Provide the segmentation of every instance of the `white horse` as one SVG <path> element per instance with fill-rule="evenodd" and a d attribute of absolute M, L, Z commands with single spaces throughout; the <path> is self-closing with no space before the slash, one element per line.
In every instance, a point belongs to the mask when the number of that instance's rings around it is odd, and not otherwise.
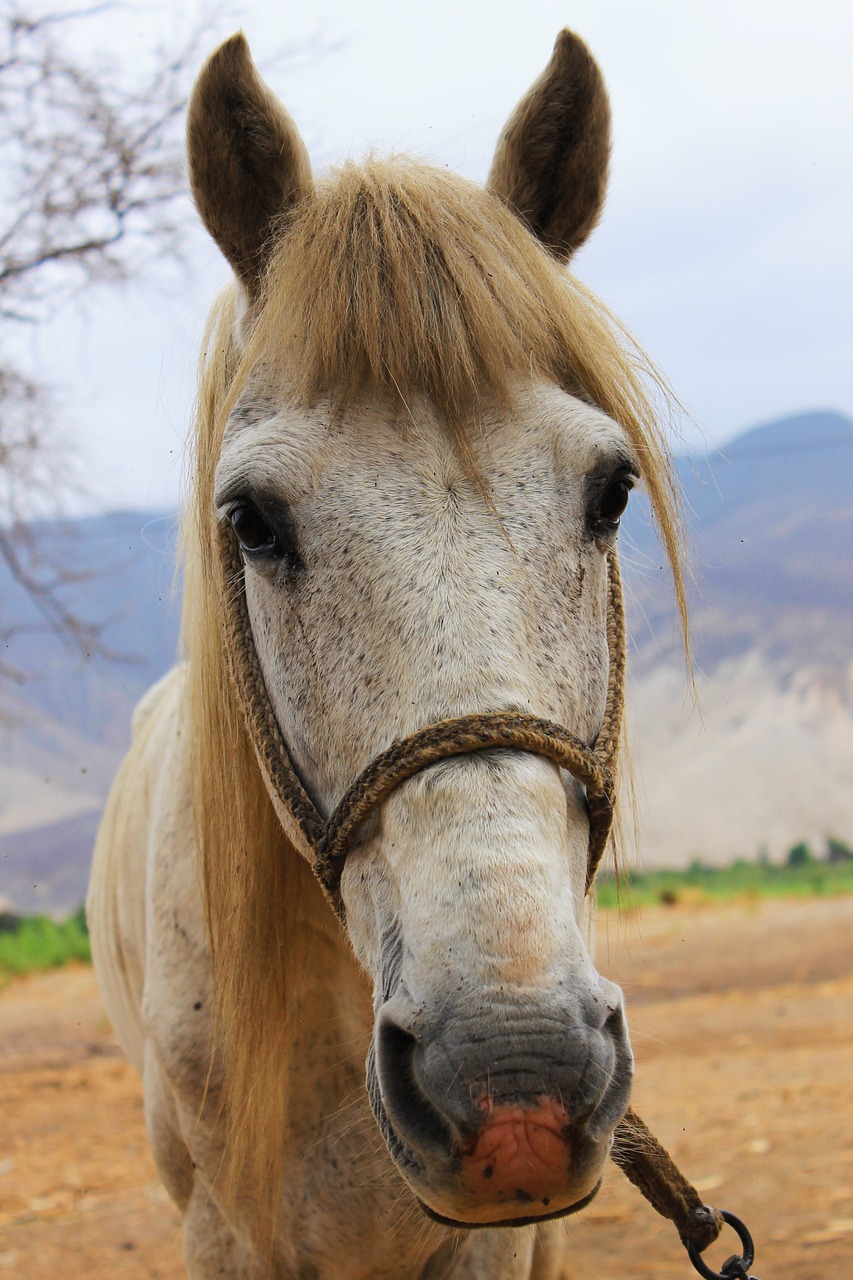
<path fill-rule="evenodd" d="M 544 750 L 494 746 L 432 763 L 359 816 L 326 893 L 312 872 L 311 822 L 330 816 L 349 785 L 389 743 L 439 721 L 486 712 L 519 724 L 534 716 L 565 726 L 582 743 L 595 744 L 610 689 L 619 683 L 608 626 L 619 519 L 635 481 L 646 483 L 681 593 L 672 473 L 638 369 L 638 354 L 604 310 L 564 269 L 597 220 L 605 194 L 610 115 L 600 72 L 582 43 L 564 31 L 546 70 L 507 124 L 485 189 L 406 159 L 347 166 L 316 184 L 297 128 L 258 76 L 241 35 L 224 44 L 203 68 L 189 107 L 189 164 L 196 206 L 236 277 L 212 315 L 202 360 L 193 499 L 186 536 L 185 664 L 166 677 L 136 710 L 133 744 L 109 800 L 95 855 L 88 907 L 95 967 L 119 1039 L 144 1080 L 146 1121 L 160 1176 L 183 1216 L 187 1267 L 191 1278 L 542 1280 L 563 1274 L 569 1241 L 558 1220 L 594 1195 L 629 1097 L 632 1063 L 620 991 L 594 968 L 587 877 L 591 792 Z"/>

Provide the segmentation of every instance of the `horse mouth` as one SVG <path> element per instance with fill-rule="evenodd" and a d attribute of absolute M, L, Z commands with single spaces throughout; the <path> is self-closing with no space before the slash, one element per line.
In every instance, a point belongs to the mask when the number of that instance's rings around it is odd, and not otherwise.
<path fill-rule="evenodd" d="M 431 1207 L 413 1187 L 417 1204 L 426 1217 L 437 1224 L 457 1230 L 469 1231 L 490 1228 L 516 1228 L 548 1222 L 572 1215 L 586 1208 L 596 1197 L 602 1185 L 603 1178 L 599 1177 L 592 1189 L 575 1201 L 555 1209 L 549 1209 L 549 1197 L 545 1197 L 538 1202 L 541 1207 L 541 1212 L 531 1212 L 530 1197 L 524 1195 L 525 1205 L 520 1204 L 517 1212 L 504 1217 L 473 1217 L 467 1220 L 455 1217 Z M 405 1180 L 411 1184 L 428 1176 L 428 1170 L 424 1161 L 404 1143 L 394 1129 L 386 1113 L 380 1126 L 391 1156 Z M 480 1214 L 489 1206 L 480 1206 Z M 497 1203 L 492 1208 L 498 1210 Z"/>
<path fill-rule="evenodd" d="M 473 1230 L 496 1227 L 519 1227 L 547 1222 L 579 1212 L 592 1202 L 603 1184 L 601 1176 L 576 1199 L 552 1209 L 552 1201 L 564 1199 L 559 1193 L 532 1195 L 521 1189 L 503 1199 L 465 1205 L 468 1196 L 463 1189 L 458 1210 L 471 1216 L 459 1217 L 431 1206 L 423 1197 L 431 1191 L 434 1178 L 427 1159 L 408 1144 L 394 1126 L 384 1105 L 370 1054 L 368 1061 L 368 1093 L 372 1110 L 389 1153 L 399 1173 L 410 1187 L 422 1212 L 433 1222 L 457 1230 Z M 454 1183 L 458 1180 L 462 1155 L 453 1142 L 436 1144 L 431 1153 L 443 1167 L 447 1186 L 436 1198 L 445 1201 L 456 1199 Z"/>
<path fill-rule="evenodd" d="M 485 1222 L 474 1222 L 458 1220 L 439 1213 L 431 1208 L 418 1197 L 417 1202 L 423 1213 L 434 1222 L 459 1230 L 475 1230 L 485 1228 L 498 1228 L 503 1227 L 516 1228 L 548 1222 L 571 1215 L 582 1210 L 590 1204 L 599 1192 L 603 1179 L 600 1178 L 590 1192 L 574 1203 L 554 1211 L 525 1216 L 516 1216 Z"/>

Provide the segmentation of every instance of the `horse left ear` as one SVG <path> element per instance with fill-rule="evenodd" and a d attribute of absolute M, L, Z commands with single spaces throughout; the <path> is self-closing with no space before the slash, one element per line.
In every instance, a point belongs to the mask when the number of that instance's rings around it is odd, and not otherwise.
<path fill-rule="evenodd" d="M 599 218 L 605 199 L 610 150 L 610 114 L 608 97 L 601 72 L 582 40 L 566 29 L 558 37 L 548 66 L 513 112 L 498 143 L 487 185 L 522 218 L 553 255 L 565 263 L 588 237 Z"/>
<path fill-rule="evenodd" d="M 314 189 L 308 153 L 292 119 L 258 75 L 243 34 L 238 33 L 214 51 L 201 71 L 190 98 L 187 125 L 188 164 L 193 196 L 203 222 L 253 299 L 257 293 L 274 241 L 274 233 L 282 217 Z"/>

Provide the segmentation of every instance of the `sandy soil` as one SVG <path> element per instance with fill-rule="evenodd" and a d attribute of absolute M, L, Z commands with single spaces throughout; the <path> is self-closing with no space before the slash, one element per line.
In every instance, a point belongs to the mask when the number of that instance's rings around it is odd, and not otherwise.
<path fill-rule="evenodd" d="M 599 967 L 626 988 L 637 1063 L 636 1107 L 708 1200 L 738 1212 L 751 1226 L 758 1247 L 754 1271 L 764 1280 L 835 1280 L 853 1273 L 853 1145 L 850 1138 L 853 1026 L 853 898 L 708 908 L 679 906 L 620 920 L 602 919 Z M 16 982 L 0 996 L 0 1274 L 43 1280 L 184 1280 L 178 1218 L 162 1190 L 146 1146 L 140 1084 L 122 1059 L 100 1005 L 92 973 L 82 967 Z M 565 1280 L 686 1280 L 694 1274 L 670 1224 L 658 1218 L 614 1167 L 590 1211 L 565 1225 L 572 1243 L 572 1264 Z M 708 1256 L 718 1267 L 736 1244 L 729 1236 Z"/>

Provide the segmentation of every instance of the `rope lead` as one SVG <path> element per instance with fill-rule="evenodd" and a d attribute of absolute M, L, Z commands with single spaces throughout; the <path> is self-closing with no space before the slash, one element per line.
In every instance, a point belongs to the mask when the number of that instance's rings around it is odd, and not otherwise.
<path fill-rule="evenodd" d="M 724 1224 L 721 1212 L 704 1204 L 695 1189 L 683 1176 L 667 1152 L 636 1113 L 631 1108 L 617 1127 L 611 1159 L 640 1191 L 657 1212 L 674 1223 L 685 1246 L 692 1244 L 700 1253 L 717 1239 Z"/>

